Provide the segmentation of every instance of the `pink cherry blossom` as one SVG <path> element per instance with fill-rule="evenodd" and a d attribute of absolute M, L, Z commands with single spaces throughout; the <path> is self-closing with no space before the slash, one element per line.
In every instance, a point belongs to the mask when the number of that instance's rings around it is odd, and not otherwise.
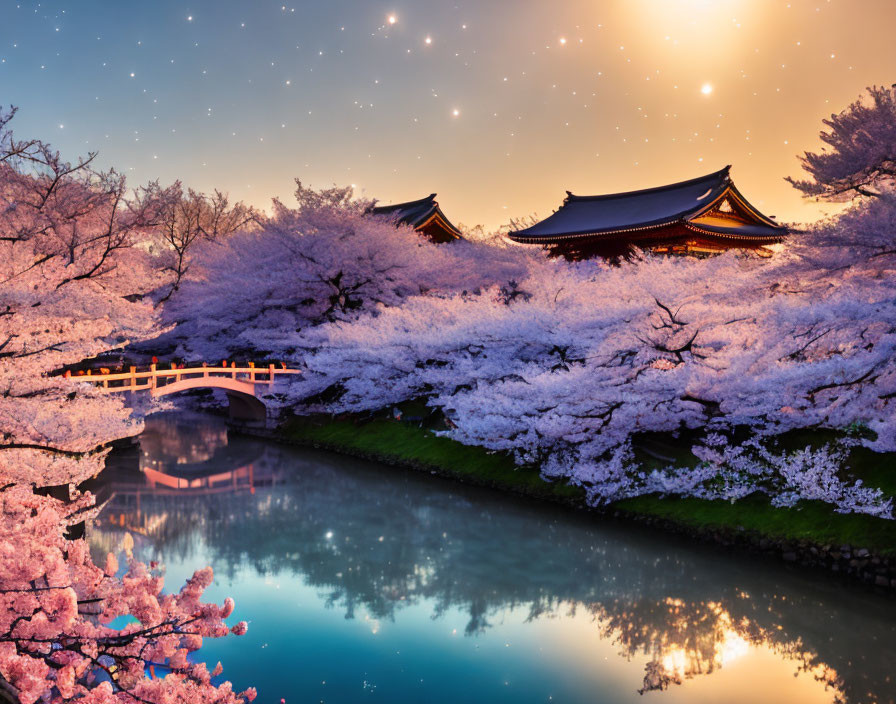
<path fill-rule="evenodd" d="M 239 636 L 243 635 L 247 632 L 248 628 L 248 624 L 244 621 L 240 621 L 231 628 L 232 633 Z"/>
<path fill-rule="evenodd" d="M 202 592 L 212 581 L 211 569 L 199 570 L 178 594 L 164 593 L 161 575 L 133 558 L 133 540 L 126 534 L 121 553 L 128 570 L 118 578 L 118 558 L 108 555 L 102 568 L 92 562 L 85 539 L 68 539 L 66 528 L 90 520 L 96 509 L 93 495 L 76 490 L 79 483 L 101 471 L 110 441 L 140 433 L 141 423 L 119 398 L 101 395 L 93 384 L 79 384 L 55 372 L 109 349 L 156 334 L 157 320 L 152 304 L 145 298 L 162 280 L 140 242 L 151 236 L 174 194 L 153 184 L 131 193 L 120 173 L 94 171 L 91 156 L 70 165 L 42 141 L 16 139 L 8 128 L 14 112 L 0 112 L 0 387 L 0 606 L 0 675 L 16 692 L 21 704 L 65 699 L 94 704 L 128 701 L 235 704 L 255 696 L 255 692 L 235 693 L 229 683 L 212 686 L 206 666 L 186 657 L 201 646 L 202 638 L 226 635 L 221 606 L 201 603 Z M 173 671 L 162 679 L 148 679 L 145 668 L 152 664 L 168 666 Z M 138 620 L 119 629 L 108 626 L 115 618 L 130 615 Z M 35 492 L 33 487 L 50 487 L 51 496 Z"/>

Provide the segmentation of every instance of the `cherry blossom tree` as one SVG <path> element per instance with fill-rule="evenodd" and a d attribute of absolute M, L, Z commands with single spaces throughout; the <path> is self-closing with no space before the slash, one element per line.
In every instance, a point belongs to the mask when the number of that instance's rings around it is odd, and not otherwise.
<path fill-rule="evenodd" d="M 804 170 L 811 176 L 809 180 L 786 179 L 806 195 L 836 201 L 848 200 L 857 196 L 874 197 L 896 185 L 896 84 L 889 88 L 873 86 L 868 89 L 870 101 L 860 98 L 843 111 L 823 121 L 828 130 L 820 132 L 820 138 L 828 147 L 819 152 L 805 152 L 800 160 Z"/>
<path fill-rule="evenodd" d="M 78 482 L 102 469 L 103 447 L 112 439 L 140 432 L 120 400 L 104 399 L 89 385 L 76 386 L 52 372 L 154 332 L 152 308 L 141 300 L 154 284 L 147 260 L 133 245 L 156 223 L 169 194 L 152 184 L 130 197 L 124 178 L 114 172 L 98 173 L 91 170 L 92 155 L 74 164 L 66 162 L 44 142 L 17 142 L 8 127 L 13 111 L 0 117 L 0 390 L 0 482 L 51 486 Z"/>
<path fill-rule="evenodd" d="M 98 704 L 129 702 L 192 702 L 230 704 L 254 699 L 254 689 L 236 694 L 227 682 L 215 687 L 210 680 L 222 673 L 220 664 L 210 673 L 204 664 L 190 661 L 187 656 L 201 647 L 203 638 L 246 633 L 245 621 L 228 628 L 223 621 L 232 614 L 234 603 L 228 598 L 222 607 L 200 602 L 202 592 L 213 581 L 210 567 L 196 572 L 177 594 L 162 593 L 164 581 L 157 566 L 143 564 L 132 557 L 129 536 L 125 540 L 126 569 L 120 577 L 117 559 L 110 552 L 102 570 L 92 562 L 85 539 L 69 540 L 63 534 L 65 523 L 77 519 L 93 501 L 89 494 L 70 504 L 36 494 L 21 485 L 0 491 L 0 674 L 21 704 L 78 700 Z M 128 624 L 115 628 L 111 622 L 129 616 Z"/>
<path fill-rule="evenodd" d="M 196 275 L 187 279 L 163 309 L 164 321 L 177 326 L 171 334 L 152 343 L 157 346 L 168 342 L 179 346 L 178 353 L 186 357 L 214 358 L 261 353 L 289 359 L 295 352 L 295 333 L 320 323 L 351 320 L 363 313 L 399 305 L 411 295 L 472 291 L 499 281 L 506 282 L 524 274 L 529 260 L 544 259 L 543 253 L 495 247 L 480 243 L 456 242 L 449 247 L 437 245 L 404 226 L 397 227 L 388 218 L 369 215 L 369 202 L 353 199 L 351 188 L 310 189 L 297 182 L 297 209 L 275 200 L 272 216 L 257 230 L 238 233 L 219 243 L 202 243 L 196 251 Z"/>
<path fill-rule="evenodd" d="M 139 432 L 141 424 L 120 401 L 100 395 L 91 384 L 78 384 L 55 372 L 97 354 L 152 335 L 158 330 L 151 303 L 143 298 L 157 281 L 147 258 L 135 244 L 147 238 L 162 219 L 175 193 L 154 184 L 130 193 L 122 175 L 92 169 L 94 154 L 70 164 L 44 142 L 17 140 L 8 126 L 16 111 L 0 112 L 0 686 L 21 703 L 78 699 L 85 702 L 234 702 L 253 698 L 254 690 L 236 695 L 227 683 L 215 687 L 205 666 L 188 661 L 187 654 L 199 648 L 203 636 L 221 636 L 229 631 L 222 621 L 232 613 L 232 601 L 221 607 L 199 603 L 202 590 L 211 583 L 211 570 L 200 570 L 178 594 L 164 594 L 158 566 L 146 567 L 128 555 L 128 569 L 120 576 L 115 558 L 110 556 L 102 570 L 92 563 L 84 539 L 65 532 L 91 515 L 93 496 L 80 494 L 75 485 L 101 471 L 109 442 Z M 148 664 L 167 668 L 171 673 L 158 680 L 146 674 Z M 52 486 L 65 488 L 63 501 L 43 494 Z M 110 622 L 127 615 L 136 621 L 114 628 Z M 231 629 L 238 635 L 246 631 L 242 621 Z"/>
<path fill-rule="evenodd" d="M 257 221 L 260 216 L 254 209 L 240 202 L 231 206 L 227 195 L 217 190 L 208 196 L 189 188 L 185 193 L 180 181 L 171 186 L 172 197 L 167 200 L 157 232 L 158 266 L 166 279 L 160 300 L 164 302 L 177 291 L 189 271 L 192 252 L 200 242 L 217 242 Z"/>
<path fill-rule="evenodd" d="M 304 411 L 371 412 L 410 399 L 423 399 L 446 415 L 454 427 L 449 434 L 460 441 L 514 454 L 519 462 L 539 466 L 544 476 L 583 485 L 594 504 L 649 492 L 733 499 L 761 490 L 783 506 L 804 499 L 829 501 L 840 510 L 890 515 L 893 506 L 880 492 L 839 477 L 843 448 L 776 449 L 776 438 L 798 428 L 866 428 L 869 436 L 856 441 L 885 451 L 896 447 L 894 346 L 892 289 L 850 270 L 838 280 L 788 256 L 773 264 L 730 253 L 711 260 L 649 258 L 616 267 L 540 266 L 519 283 L 517 296 L 495 286 L 474 296 L 414 296 L 399 307 L 383 308 L 352 323 L 333 323 L 303 332 L 307 373 L 295 382 L 288 403 L 311 399 Z M 677 469 L 668 457 L 665 470 L 649 469 L 637 456 L 651 449 L 640 440 L 655 433 L 695 434 L 695 463 Z M 745 427 L 754 439 L 744 443 Z"/>
<path fill-rule="evenodd" d="M 896 194 L 883 193 L 876 198 L 853 203 L 848 209 L 836 217 L 816 223 L 803 235 L 792 238 L 789 248 L 792 261 L 800 268 L 802 278 L 823 278 L 831 275 L 842 276 L 855 283 L 865 281 L 873 287 L 879 286 L 883 273 L 893 266 L 892 261 L 896 251 Z"/>

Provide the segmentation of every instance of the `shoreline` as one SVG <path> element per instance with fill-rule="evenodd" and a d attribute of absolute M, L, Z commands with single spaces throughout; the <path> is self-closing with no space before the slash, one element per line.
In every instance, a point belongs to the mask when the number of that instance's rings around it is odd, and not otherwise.
<path fill-rule="evenodd" d="M 824 544 L 808 539 L 783 538 L 738 526 L 703 526 L 618 506 L 596 507 L 587 505 L 580 492 L 555 491 L 557 485 L 542 481 L 542 487 L 522 482 L 512 485 L 480 476 L 459 472 L 448 466 L 430 462 L 423 462 L 406 455 L 370 451 L 341 442 L 334 442 L 290 432 L 289 427 L 263 428 L 231 423 L 229 428 L 237 433 L 288 445 L 322 450 L 439 477 L 464 484 L 549 503 L 598 518 L 634 523 L 708 545 L 746 555 L 759 556 L 790 564 L 817 574 L 826 573 L 826 578 L 857 585 L 862 584 L 874 591 L 896 595 L 896 555 L 886 555 L 861 546 Z"/>

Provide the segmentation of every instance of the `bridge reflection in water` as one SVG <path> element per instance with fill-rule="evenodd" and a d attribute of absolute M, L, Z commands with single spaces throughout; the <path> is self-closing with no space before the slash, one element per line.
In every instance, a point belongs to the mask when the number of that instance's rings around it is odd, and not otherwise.
<path fill-rule="evenodd" d="M 891 702 L 896 700 L 896 609 L 891 599 L 834 584 L 819 576 L 697 548 L 631 526 L 607 524 L 565 512 L 363 462 L 227 436 L 217 423 L 170 417 L 151 418 L 139 452 L 118 454 L 100 477 L 100 489 L 111 499 L 89 534 L 97 553 L 117 546 L 126 530 L 134 532 L 139 556 L 168 564 L 168 586 L 175 587 L 196 565 L 213 564 L 218 581 L 208 598 L 232 596 L 253 627 L 240 641 L 207 641 L 202 654 L 211 661 L 224 660 L 227 677 L 240 687 L 256 683 L 264 700 L 351 702 L 364 695 L 390 702 L 508 701 L 635 702 L 647 691 L 665 702 Z"/>
<path fill-rule="evenodd" d="M 277 453 L 264 443 L 247 439 L 241 442 L 229 443 L 227 425 L 209 416 L 165 413 L 148 417 L 144 431 L 136 442 L 128 441 L 114 452 L 103 476 L 84 486 L 94 492 L 104 507 L 97 522 L 97 526 L 110 525 L 140 535 L 159 534 L 166 522 L 172 522 L 177 532 L 185 527 L 175 519 L 185 511 L 192 512 L 199 505 L 207 507 L 209 502 L 200 498 L 216 495 L 253 494 L 259 487 L 270 487 L 286 481 L 284 472 L 278 465 Z M 191 432 L 183 433 L 183 423 L 191 423 Z M 158 511 L 160 504 L 167 504 L 171 510 Z M 149 511 L 143 510 L 148 499 Z"/>

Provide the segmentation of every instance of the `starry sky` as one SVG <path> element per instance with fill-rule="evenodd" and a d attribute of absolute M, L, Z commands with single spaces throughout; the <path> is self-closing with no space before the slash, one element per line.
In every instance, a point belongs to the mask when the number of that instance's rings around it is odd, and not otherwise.
<path fill-rule="evenodd" d="M 778 220 L 804 222 L 816 219 L 825 209 L 800 197 L 782 178 L 802 174 L 795 155 L 819 147 L 820 120 L 858 97 L 866 85 L 896 82 L 896 56 L 892 35 L 896 14 L 895 0 L 513 0 L 295 0 L 288 4 L 266 0 L 47 0 L 43 2 L 0 0 L 0 102 L 21 108 L 14 125 L 18 135 L 48 139 L 69 158 L 96 149 L 101 167 L 115 166 L 129 175 L 133 186 L 152 179 L 229 192 L 232 197 L 266 208 L 274 196 L 290 201 L 295 177 L 314 187 L 354 184 L 359 194 L 388 203 L 416 199 L 437 191 L 442 208 L 454 222 L 495 228 L 514 217 L 551 214 L 569 189 L 578 194 L 616 192 L 692 178 L 733 163 L 732 175 L 747 199 Z"/>

